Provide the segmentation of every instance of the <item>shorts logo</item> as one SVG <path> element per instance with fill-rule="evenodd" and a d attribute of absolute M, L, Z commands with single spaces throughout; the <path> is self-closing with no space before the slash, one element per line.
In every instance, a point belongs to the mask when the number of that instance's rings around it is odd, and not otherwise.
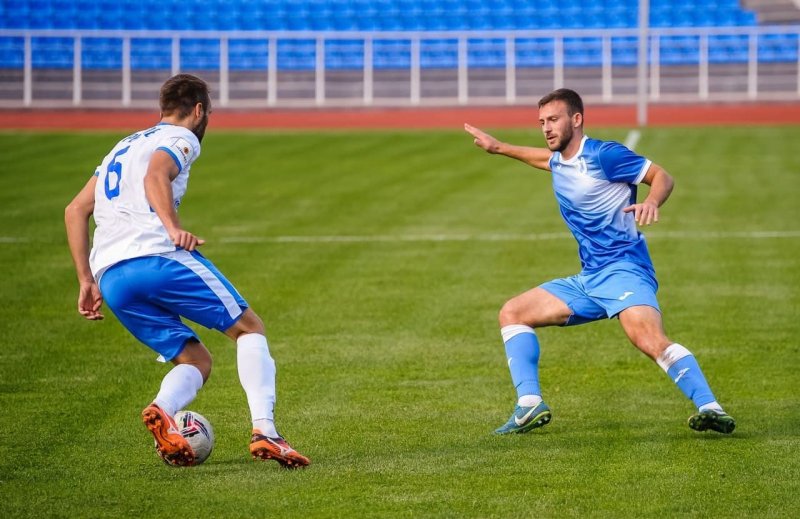
<path fill-rule="evenodd" d="M 618 298 L 618 300 L 623 301 L 631 295 L 635 294 L 634 293 L 634 292 L 627 291 L 623 293 L 623 295 Z"/>

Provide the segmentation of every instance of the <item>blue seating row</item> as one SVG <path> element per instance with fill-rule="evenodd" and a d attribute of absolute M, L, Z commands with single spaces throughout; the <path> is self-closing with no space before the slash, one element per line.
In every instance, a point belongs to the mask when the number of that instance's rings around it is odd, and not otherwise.
<path fill-rule="evenodd" d="M 111 69 L 120 68 L 122 64 L 122 43 L 120 39 L 88 38 L 82 41 L 81 63 L 84 68 Z M 34 38 L 32 44 L 34 67 L 72 68 L 74 55 L 73 40 L 69 38 Z M 166 39 L 133 39 L 131 46 L 131 66 L 135 69 L 167 69 L 171 67 L 171 41 Z M 232 70 L 266 70 L 268 59 L 268 44 L 261 40 L 232 40 L 229 45 L 229 65 Z M 312 40 L 283 40 L 278 43 L 278 68 L 285 70 L 313 70 L 316 62 L 316 43 Z M 180 49 L 181 64 L 199 70 L 219 68 L 220 45 L 217 40 L 183 40 Z M 800 43 L 796 34 L 764 35 L 758 39 L 758 59 L 762 62 L 797 61 Z M 659 62 L 666 64 L 695 64 L 699 62 L 700 44 L 698 37 L 661 37 L 659 49 Z M 325 66 L 329 69 L 361 69 L 364 64 L 364 44 L 360 41 L 327 41 L 325 48 Z M 740 63 L 748 60 L 749 44 L 747 36 L 714 36 L 709 39 L 708 56 L 711 63 Z M 405 68 L 411 64 L 411 47 L 408 40 L 375 40 L 373 51 L 374 68 Z M 602 62 L 602 41 L 597 38 L 578 38 L 564 41 L 564 62 L 570 66 L 599 66 Z M 455 67 L 459 58 L 456 40 L 423 40 L 420 47 L 420 60 L 422 68 Z M 552 39 L 520 40 L 515 43 L 515 59 L 518 66 L 552 66 L 554 59 L 554 43 Z M 505 42 L 501 40 L 470 40 L 468 47 L 468 63 L 470 67 L 500 67 L 505 65 Z M 0 67 L 19 68 L 23 65 L 24 44 L 22 38 L 0 38 Z M 633 65 L 637 57 L 637 42 L 630 38 L 614 38 L 612 45 L 612 62 L 617 65 Z"/>
<path fill-rule="evenodd" d="M 638 0 L 574 0 L 566 5 L 542 0 L 494 0 L 490 2 L 473 0 L 274 0 L 257 2 L 244 0 L 16 0 L 0 2 L 0 28 L 61 29 L 246 30 L 458 30 L 635 27 Z M 651 0 L 651 25 L 656 27 L 756 25 L 755 13 L 741 9 L 737 0 L 706 0 L 702 3 L 686 0 Z"/>
<path fill-rule="evenodd" d="M 566 7 L 546 0 L 335 0 L 0 0 L 0 28 L 203 30 L 318 30 L 333 31 L 356 30 L 466 30 L 568 28 L 620 28 L 636 26 L 637 0 L 572 0 Z M 656 27 L 726 26 L 755 26 L 755 14 L 741 8 L 738 0 L 705 0 L 700 8 L 695 0 L 651 0 L 651 24 Z M 87 38 L 82 41 L 81 65 L 90 68 L 120 68 L 122 59 L 121 39 Z M 73 40 L 68 38 L 38 38 L 33 41 L 33 66 L 69 68 L 73 66 Z M 131 66 L 136 69 L 170 68 L 171 56 L 170 39 L 142 39 L 132 41 Z M 267 68 L 267 45 L 265 41 L 239 40 L 230 42 L 229 63 L 233 70 L 257 70 Z M 181 40 L 181 63 L 194 69 L 216 69 L 219 65 L 219 42 L 212 40 Z M 285 70 L 314 69 L 316 48 L 313 41 L 283 41 L 278 46 L 278 67 Z M 330 41 L 326 44 L 325 63 L 329 69 L 355 69 L 363 67 L 363 42 Z M 564 50 L 565 63 L 572 66 L 598 66 L 603 58 L 600 39 L 567 39 Z M 553 64 L 553 39 L 517 41 L 515 60 L 520 66 L 549 66 Z M 504 66 L 505 49 L 503 40 L 472 40 L 467 57 L 471 68 Z M 698 38 L 662 38 L 659 60 L 663 63 L 697 63 L 699 55 Z M 375 41 L 373 63 L 376 68 L 408 67 L 411 49 L 407 41 Z M 759 38 L 760 61 L 797 61 L 798 43 L 796 35 Z M 713 62 L 743 62 L 748 56 L 747 38 L 714 36 L 709 44 L 709 59 Z M 457 63 L 456 41 L 426 41 L 422 43 L 420 59 L 422 67 L 454 67 Z M 23 59 L 22 38 L 0 38 L 0 67 L 21 68 Z M 624 65 L 636 62 L 636 42 L 616 37 L 612 50 L 613 63 Z"/>

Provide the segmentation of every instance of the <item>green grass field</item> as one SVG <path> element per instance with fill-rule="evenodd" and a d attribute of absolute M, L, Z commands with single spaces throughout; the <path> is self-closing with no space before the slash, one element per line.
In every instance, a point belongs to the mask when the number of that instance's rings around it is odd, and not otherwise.
<path fill-rule="evenodd" d="M 0 133 L 0 269 L 0 516 L 7 517 L 337 517 L 800 517 L 800 403 L 798 373 L 800 322 L 800 159 L 789 147 L 800 140 L 800 127 L 646 129 L 637 148 L 676 177 L 676 189 L 657 226 L 646 230 L 661 284 L 660 299 L 669 336 L 694 351 L 719 400 L 739 423 L 732 436 L 693 433 L 685 423 L 693 408 L 665 374 L 629 344 L 615 320 L 567 329 L 542 329 L 541 381 L 554 422 L 528 435 L 495 438 L 490 432 L 506 420 L 515 401 L 495 316 L 505 299 L 549 279 L 578 271 L 576 247 L 560 218 L 547 176 L 510 160 L 483 154 L 462 131 L 285 133 L 215 131 L 211 128 L 180 211 L 185 226 L 208 240 L 203 249 L 265 320 L 278 371 L 277 423 L 284 435 L 314 462 L 309 469 L 292 472 L 248 459 L 249 411 L 237 378 L 234 346 L 214 331 L 198 330 L 215 357 L 214 374 L 191 407 L 211 419 L 217 435 L 216 449 L 204 466 L 173 470 L 159 462 L 138 413 L 153 398 L 166 368 L 109 314 L 102 323 L 84 321 L 75 310 L 77 288 L 63 230 L 63 209 L 122 133 Z M 495 131 L 497 136 L 519 143 L 542 143 L 536 131 Z M 593 129 L 591 136 L 624 140 L 624 129 Z"/>

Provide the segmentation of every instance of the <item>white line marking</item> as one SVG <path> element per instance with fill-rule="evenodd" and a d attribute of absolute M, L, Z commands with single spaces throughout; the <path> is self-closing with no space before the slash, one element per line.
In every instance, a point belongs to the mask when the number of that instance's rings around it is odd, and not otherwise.
<path fill-rule="evenodd" d="M 570 234 L 563 232 L 557 233 L 523 234 L 442 234 L 420 235 L 365 235 L 361 236 L 349 235 L 305 236 L 243 237 L 231 237 L 221 238 L 220 242 L 227 243 L 355 243 L 394 242 L 450 242 L 473 241 L 537 241 L 569 238 Z"/>
<path fill-rule="evenodd" d="M 453 242 L 484 241 L 495 242 L 565 240 L 573 238 L 566 231 L 556 233 L 508 234 L 442 234 L 420 235 L 361 235 L 283 236 L 255 236 L 225 237 L 218 239 L 222 243 L 372 243 L 383 242 L 388 243 L 411 242 Z M 727 232 L 705 231 L 688 232 L 678 231 L 671 231 L 661 232 L 653 231 L 646 234 L 648 239 L 679 239 L 696 240 L 719 239 L 762 239 L 785 238 L 800 238 L 800 231 L 733 231 Z"/>
<path fill-rule="evenodd" d="M 624 144 L 628 149 L 634 150 L 639 141 L 641 134 L 639 131 L 634 129 L 629 132 L 625 139 Z"/>

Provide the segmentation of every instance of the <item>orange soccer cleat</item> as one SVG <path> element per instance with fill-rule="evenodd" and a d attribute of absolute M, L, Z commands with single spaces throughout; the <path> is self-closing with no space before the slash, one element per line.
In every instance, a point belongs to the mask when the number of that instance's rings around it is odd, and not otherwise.
<path fill-rule="evenodd" d="M 190 466 L 195 464 L 195 454 L 187 440 L 181 435 L 173 418 L 153 402 L 142 411 L 142 419 L 144 424 L 153 435 L 155 440 L 157 453 L 167 464 L 175 466 Z"/>
<path fill-rule="evenodd" d="M 264 435 L 258 430 L 253 430 L 250 443 L 250 452 L 254 459 L 261 459 L 265 460 L 274 459 L 283 467 L 289 469 L 304 467 L 310 465 L 310 460 L 298 452 L 289 445 L 283 437 L 269 437 Z"/>

